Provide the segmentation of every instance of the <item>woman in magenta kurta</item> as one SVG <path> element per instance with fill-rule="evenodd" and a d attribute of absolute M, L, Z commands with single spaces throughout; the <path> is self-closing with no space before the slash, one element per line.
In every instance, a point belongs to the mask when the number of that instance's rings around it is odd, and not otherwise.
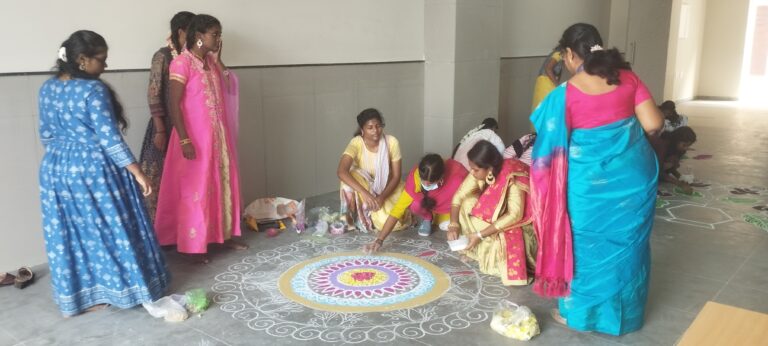
<path fill-rule="evenodd" d="M 240 200 L 236 142 L 237 96 L 237 77 L 225 68 L 219 57 L 221 45 L 221 25 L 213 16 L 198 15 L 192 21 L 188 30 L 187 49 L 170 64 L 170 111 L 174 123 L 162 178 L 165 183 L 161 185 L 155 227 L 161 245 L 177 245 L 178 252 L 196 254 L 205 254 L 209 243 L 226 243 L 230 248 L 245 249 L 246 245 L 231 241 L 231 237 L 240 235 Z M 208 258 L 203 256 L 202 261 L 207 263 Z"/>

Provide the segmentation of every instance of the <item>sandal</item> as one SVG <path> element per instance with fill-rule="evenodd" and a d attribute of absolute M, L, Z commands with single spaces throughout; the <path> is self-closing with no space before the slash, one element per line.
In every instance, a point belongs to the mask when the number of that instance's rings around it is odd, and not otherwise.
<path fill-rule="evenodd" d="M 15 282 L 16 277 L 13 275 L 9 273 L 2 273 L 4 274 L 0 274 L 0 286 L 5 286 L 14 284 Z"/>
<path fill-rule="evenodd" d="M 23 267 L 18 270 L 18 275 L 15 280 L 14 286 L 19 289 L 23 289 L 33 282 L 35 275 L 29 267 Z"/>

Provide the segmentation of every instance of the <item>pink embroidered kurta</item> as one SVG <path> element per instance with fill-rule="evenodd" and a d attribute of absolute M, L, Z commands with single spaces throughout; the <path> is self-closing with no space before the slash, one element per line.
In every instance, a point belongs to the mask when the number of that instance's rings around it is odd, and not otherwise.
<path fill-rule="evenodd" d="M 203 61 L 185 50 L 170 65 L 170 79 L 184 84 L 185 88 L 181 103 L 182 116 L 187 133 L 197 154 L 194 160 L 188 160 L 183 157 L 179 136 L 175 129 L 171 133 L 158 199 L 155 227 L 160 245 L 177 245 L 177 251 L 184 253 L 206 253 L 208 243 L 222 243 L 233 235 L 240 235 L 240 200 L 236 142 L 237 116 L 237 77 L 230 71 L 226 76 L 219 68 L 212 55 L 206 56 L 209 69 L 205 71 Z"/>

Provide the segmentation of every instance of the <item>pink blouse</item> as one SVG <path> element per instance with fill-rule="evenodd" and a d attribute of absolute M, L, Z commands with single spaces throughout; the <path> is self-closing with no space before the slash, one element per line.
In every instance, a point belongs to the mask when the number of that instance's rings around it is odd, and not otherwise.
<path fill-rule="evenodd" d="M 646 86 L 632 70 L 620 70 L 619 78 L 620 82 L 616 89 L 602 94 L 593 95 L 584 93 L 568 82 L 566 92 L 566 116 L 570 128 L 593 128 L 609 124 L 635 115 L 635 106 L 651 98 L 652 96 Z"/>

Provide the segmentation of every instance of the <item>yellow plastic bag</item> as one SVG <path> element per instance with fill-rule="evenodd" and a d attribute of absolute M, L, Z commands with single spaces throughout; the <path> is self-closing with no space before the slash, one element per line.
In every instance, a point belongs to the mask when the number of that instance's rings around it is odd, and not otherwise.
<path fill-rule="evenodd" d="M 506 300 L 502 300 L 494 313 L 491 323 L 491 328 L 498 333 L 504 336 L 518 340 L 526 341 L 541 333 L 536 317 L 527 306 L 520 306 L 512 302 Z"/>

